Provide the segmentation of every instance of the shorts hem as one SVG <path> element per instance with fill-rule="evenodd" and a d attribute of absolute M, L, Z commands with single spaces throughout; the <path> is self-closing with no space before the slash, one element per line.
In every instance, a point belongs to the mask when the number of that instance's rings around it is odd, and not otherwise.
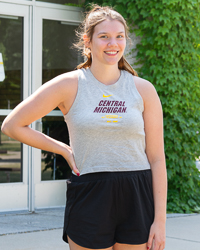
<path fill-rule="evenodd" d="M 67 239 L 67 236 L 76 244 L 81 247 L 87 248 L 90 249 L 105 249 L 113 246 L 116 242 L 117 241 L 112 242 L 114 243 L 110 245 L 108 243 L 108 246 L 98 246 L 94 247 L 94 246 L 89 247 L 89 245 L 85 245 L 83 242 L 83 244 L 77 240 L 74 240 L 73 236 L 72 238 L 66 231 L 66 235 L 65 239 Z M 65 240 L 63 239 L 65 242 L 69 244 L 68 240 Z"/>
<path fill-rule="evenodd" d="M 149 242 L 147 241 L 142 241 L 142 244 L 141 241 L 139 242 L 130 242 L 132 243 L 128 242 L 129 243 L 121 241 L 116 241 L 116 243 L 130 245 L 141 245 L 146 244 Z"/>

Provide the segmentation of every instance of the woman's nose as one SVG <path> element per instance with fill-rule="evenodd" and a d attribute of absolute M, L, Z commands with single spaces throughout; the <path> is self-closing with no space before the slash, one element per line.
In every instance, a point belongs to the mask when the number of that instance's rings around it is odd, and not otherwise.
<path fill-rule="evenodd" d="M 110 39 L 109 43 L 108 44 L 109 47 L 113 46 L 117 46 L 117 43 L 115 39 Z"/>

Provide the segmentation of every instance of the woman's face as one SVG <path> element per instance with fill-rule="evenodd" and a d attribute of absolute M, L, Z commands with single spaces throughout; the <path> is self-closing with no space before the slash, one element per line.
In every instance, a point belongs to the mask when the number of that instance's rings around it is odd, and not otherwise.
<path fill-rule="evenodd" d="M 115 65 L 115 63 L 118 67 L 118 62 L 121 58 L 124 52 L 126 45 L 126 41 L 125 30 L 124 25 L 120 22 L 121 21 L 108 19 L 104 21 L 95 26 L 94 31 L 92 38 L 92 41 L 89 42 L 89 46 L 91 50 L 92 58 L 92 63 L 96 63 L 100 65 L 102 64 L 111 65 Z"/>

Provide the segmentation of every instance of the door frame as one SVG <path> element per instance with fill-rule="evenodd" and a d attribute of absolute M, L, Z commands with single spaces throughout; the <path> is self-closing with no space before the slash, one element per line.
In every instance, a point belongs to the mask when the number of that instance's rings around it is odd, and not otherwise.
<path fill-rule="evenodd" d="M 34 18 L 35 22 L 34 27 L 34 48 L 35 54 L 33 70 L 35 78 L 35 83 L 33 91 L 34 91 L 42 85 L 42 49 L 43 19 L 53 20 L 58 21 L 62 21 L 74 24 L 81 24 L 82 20 L 81 8 L 70 8 L 67 6 L 63 6 L 69 8 L 52 8 L 53 6 L 48 5 L 45 6 L 39 1 L 35 7 Z M 34 200 L 36 209 L 40 208 L 57 207 L 65 206 L 66 200 L 66 180 L 59 180 L 41 181 L 41 150 L 34 148 L 33 150 L 34 168 L 34 172 L 35 202 Z M 55 110 L 50 112 L 47 116 L 63 116 L 62 112 L 58 110 Z M 33 123 L 33 128 L 35 129 L 39 128 L 41 131 L 41 119 Z M 49 8 L 46 7 L 49 6 Z"/>
<path fill-rule="evenodd" d="M 21 153 L 23 170 L 22 171 L 22 182 L 10 183 L 0 183 L 0 200 L 5 202 L 1 202 L 0 207 L 0 212 L 18 210 L 28 210 L 29 202 L 28 203 L 29 197 L 29 182 L 28 175 L 30 171 L 30 147 L 22 143 L 22 155 Z M 29 96 L 30 92 L 30 45 L 29 38 L 31 30 L 30 29 L 30 20 L 31 16 L 30 7 L 25 5 L 19 5 L 11 3 L 6 3 L 0 2 L 0 15 L 11 16 L 23 17 L 23 100 Z M 0 115 L 4 116 L 8 115 L 11 111 L 10 109 L 0 109 Z"/>
<path fill-rule="evenodd" d="M 83 9 L 79 7 L 57 4 L 41 2 L 37 2 L 36 0 L 29 1 L 21 0 L 0 0 L 0 15 L 20 16 L 24 18 L 23 33 L 23 100 L 29 96 L 39 88 L 42 84 L 42 20 L 45 19 L 75 23 L 81 23 L 83 19 L 82 13 Z M 11 211 L 24 210 L 32 212 L 37 208 L 58 207 L 65 205 L 66 189 L 66 180 L 41 181 L 41 150 L 23 144 L 23 182 L 15 183 L 0 183 L 0 200 L 5 201 L 0 204 L 0 212 Z M 34 122 L 29 126 L 33 129 L 41 130 L 41 119 Z M 48 116 L 63 116 L 61 111 L 56 110 L 49 113 Z M 0 109 L 0 115 L 6 116 L 12 111 L 10 110 Z"/>

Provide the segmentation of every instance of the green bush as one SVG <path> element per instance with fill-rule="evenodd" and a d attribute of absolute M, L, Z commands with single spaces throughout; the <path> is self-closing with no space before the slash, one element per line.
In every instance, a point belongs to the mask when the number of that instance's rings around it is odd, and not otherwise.
<path fill-rule="evenodd" d="M 199 104 L 200 91 L 200 0 L 151 0 L 98 0 L 93 2 L 103 5 L 108 5 L 112 6 L 126 18 L 130 27 L 132 27 L 131 32 L 135 32 L 136 36 L 141 36 L 141 43 L 137 45 L 137 65 L 142 65 L 137 71 L 141 77 L 146 79 L 153 83 L 160 97 L 162 103 L 164 116 L 164 130 L 165 148 L 168 177 L 168 211 L 171 212 L 183 213 L 200 212 L 200 174 L 195 165 L 196 158 L 200 156 L 200 136 L 199 132 L 200 116 L 200 102 Z M 86 4 L 90 2 L 86 0 Z"/>

